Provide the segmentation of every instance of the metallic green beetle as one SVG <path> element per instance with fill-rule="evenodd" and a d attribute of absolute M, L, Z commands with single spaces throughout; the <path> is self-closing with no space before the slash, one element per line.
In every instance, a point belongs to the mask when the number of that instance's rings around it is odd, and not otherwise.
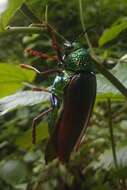
<path fill-rule="evenodd" d="M 63 162 L 69 161 L 70 155 L 74 148 L 77 149 L 85 132 L 88 125 L 95 100 L 96 94 L 96 79 L 94 65 L 88 49 L 83 48 L 79 43 L 74 43 L 71 45 L 65 44 L 64 54 L 62 57 L 62 66 L 67 74 L 68 73 L 69 77 L 68 81 L 63 90 L 63 100 L 61 108 L 57 118 L 55 121 L 54 128 L 50 137 L 47 144 L 45 155 L 46 163 L 56 158 Z M 56 90 L 57 92 L 57 87 Z"/>

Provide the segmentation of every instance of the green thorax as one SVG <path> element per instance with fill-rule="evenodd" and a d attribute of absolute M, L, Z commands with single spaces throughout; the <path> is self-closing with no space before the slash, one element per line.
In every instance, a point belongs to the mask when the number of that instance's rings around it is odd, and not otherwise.
<path fill-rule="evenodd" d="M 64 70 L 61 74 L 55 77 L 52 87 L 52 91 L 55 95 L 59 97 L 59 99 L 62 99 L 63 97 L 63 90 L 66 85 L 67 85 L 69 78 L 68 74 L 67 74 Z"/>
<path fill-rule="evenodd" d="M 71 53 L 70 53 L 66 56 L 64 61 L 65 65 L 65 69 L 69 71 L 76 72 L 80 71 L 85 72 L 94 72 L 95 70 L 94 66 L 93 61 L 90 55 L 89 50 L 86 49 L 82 47 L 77 46 L 76 45 Z"/>

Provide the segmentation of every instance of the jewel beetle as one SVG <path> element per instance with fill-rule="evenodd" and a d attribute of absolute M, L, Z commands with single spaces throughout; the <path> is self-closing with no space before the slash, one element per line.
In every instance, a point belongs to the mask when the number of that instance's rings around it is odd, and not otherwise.
<path fill-rule="evenodd" d="M 48 113 L 49 115 L 49 125 L 51 129 L 49 132 L 50 133 L 49 138 L 45 151 L 45 157 L 46 163 L 56 158 L 58 158 L 61 162 L 65 162 L 69 161 L 71 153 L 74 149 L 78 149 L 83 136 L 84 135 L 88 125 L 93 108 L 96 96 L 96 80 L 95 69 L 93 61 L 90 55 L 89 50 L 84 47 L 79 43 L 75 41 L 72 43 L 68 42 L 64 43 L 64 49 L 60 48 L 57 42 L 54 30 L 49 24 L 46 24 L 47 29 L 51 35 L 53 49 L 56 51 L 57 55 L 52 57 L 45 54 L 30 50 L 29 52 L 33 53 L 35 55 L 37 52 L 37 56 L 47 59 L 53 59 L 58 62 L 57 68 L 45 73 L 51 74 L 58 71 L 58 75 L 55 78 L 51 91 L 51 108 L 50 108 L 42 113 L 34 120 L 33 125 L 33 136 L 35 136 L 35 126 L 37 119 L 43 116 Z"/>
<path fill-rule="evenodd" d="M 71 154 L 74 149 L 77 149 L 84 134 L 88 125 L 93 108 L 96 96 L 96 78 L 94 64 L 89 52 L 90 51 L 83 47 L 78 43 L 74 42 L 73 44 L 65 44 L 64 54 L 62 57 L 62 65 L 64 69 L 70 76 L 66 85 L 63 90 L 63 101 L 61 106 L 60 111 L 54 125 L 52 133 L 49 138 L 45 152 L 45 157 L 46 163 L 56 158 L 63 162 L 68 162 Z"/>

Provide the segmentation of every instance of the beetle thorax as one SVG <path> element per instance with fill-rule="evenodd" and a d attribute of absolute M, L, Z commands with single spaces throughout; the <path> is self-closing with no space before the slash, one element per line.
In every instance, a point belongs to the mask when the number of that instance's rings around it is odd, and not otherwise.
<path fill-rule="evenodd" d="M 87 49 L 83 48 L 78 48 L 80 49 L 77 49 L 72 52 L 66 56 L 64 62 L 66 69 L 66 70 L 70 70 L 71 72 L 71 70 L 75 72 L 78 71 L 91 71 L 92 73 L 93 69 L 93 65 L 91 57 Z"/>

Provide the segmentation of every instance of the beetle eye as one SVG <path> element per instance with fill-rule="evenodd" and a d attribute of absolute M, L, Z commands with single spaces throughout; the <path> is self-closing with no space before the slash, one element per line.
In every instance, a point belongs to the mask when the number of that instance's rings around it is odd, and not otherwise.
<path fill-rule="evenodd" d="M 66 41 L 64 44 L 64 48 L 67 49 L 71 49 L 72 48 L 72 44 L 70 42 Z"/>

